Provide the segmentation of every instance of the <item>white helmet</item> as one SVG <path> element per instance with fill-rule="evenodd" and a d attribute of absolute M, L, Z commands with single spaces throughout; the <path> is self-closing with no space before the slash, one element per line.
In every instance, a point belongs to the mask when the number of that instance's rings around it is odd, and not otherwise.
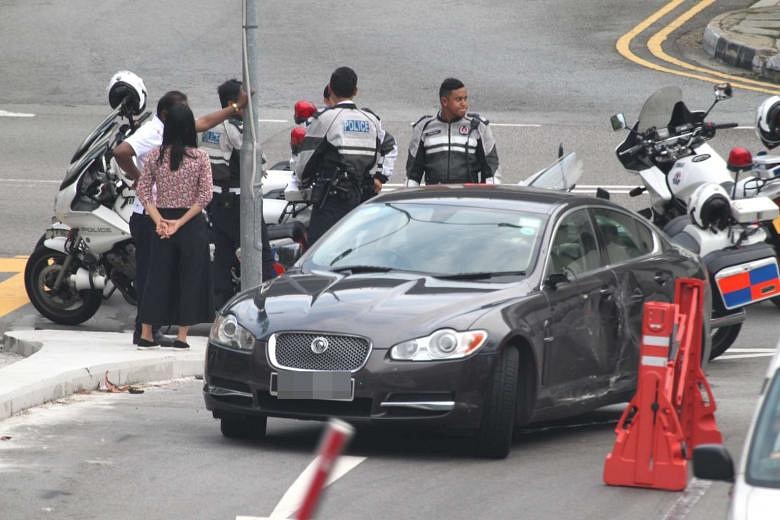
<path fill-rule="evenodd" d="M 759 138 L 768 149 L 772 149 L 780 144 L 780 96 L 773 96 L 768 98 L 759 105 L 757 112 L 756 127 L 756 131 Z"/>
<path fill-rule="evenodd" d="M 123 70 L 114 74 L 109 83 L 107 88 L 109 99 L 109 103 L 112 108 L 116 108 L 129 96 L 130 98 L 127 107 L 134 115 L 139 115 L 145 110 L 147 99 L 147 92 L 142 79 L 131 71 Z"/>
<path fill-rule="evenodd" d="M 713 226 L 721 230 L 726 228 L 730 223 L 732 219 L 732 214 L 730 200 L 727 192 L 722 186 L 712 183 L 706 183 L 699 186 L 692 194 L 689 199 L 688 208 L 688 213 L 694 223 L 699 227 L 703 229 L 708 229 Z"/>

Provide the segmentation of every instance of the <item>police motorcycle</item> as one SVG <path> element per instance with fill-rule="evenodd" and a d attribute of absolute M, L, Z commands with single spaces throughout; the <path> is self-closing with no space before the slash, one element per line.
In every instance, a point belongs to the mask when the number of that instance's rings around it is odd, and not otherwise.
<path fill-rule="evenodd" d="M 673 242 L 692 251 L 701 257 L 709 272 L 712 297 L 712 360 L 726 351 L 737 338 L 744 319 L 746 306 L 780 294 L 780 277 L 775 252 L 766 242 L 767 236 L 763 226 L 778 216 L 778 207 L 770 198 L 760 196 L 734 201 L 729 193 L 733 190 L 734 180 L 727 164 L 707 142 L 719 129 L 736 127 L 737 123 L 715 124 L 704 120 L 719 101 L 732 97 L 730 84 L 715 85 L 715 100 L 707 111 L 690 112 L 682 100 L 682 90 L 677 87 L 662 88 L 647 99 L 634 126 L 629 128 L 623 113 L 611 116 L 613 130 L 627 129 L 630 133 L 616 149 L 616 156 L 625 169 L 637 173 L 643 185 L 632 190 L 629 195 L 638 196 L 645 192 L 649 193 L 651 206 L 638 212 L 663 229 Z"/>
<path fill-rule="evenodd" d="M 24 276 L 26 292 L 33 305 L 43 316 L 57 323 L 71 325 L 82 323 L 93 316 L 103 301 L 118 290 L 129 303 L 136 304 L 135 277 L 135 250 L 128 224 L 135 195 L 130 181 L 122 173 L 111 156 L 113 148 L 138 128 L 151 113 L 146 112 L 147 93 L 142 79 L 129 71 L 120 71 L 111 78 L 108 88 L 109 103 L 113 111 L 87 136 L 74 153 L 55 198 L 53 223 L 39 240 L 27 261 Z"/>

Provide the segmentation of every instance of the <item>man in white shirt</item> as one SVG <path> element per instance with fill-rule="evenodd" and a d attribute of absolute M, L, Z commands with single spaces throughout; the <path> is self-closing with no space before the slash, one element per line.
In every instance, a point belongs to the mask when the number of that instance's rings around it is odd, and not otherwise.
<path fill-rule="evenodd" d="M 159 99 L 155 115 L 113 150 L 114 156 L 118 164 L 131 180 L 137 181 L 140 177 L 144 159 L 151 150 L 161 146 L 165 119 L 169 108 L 178 103 L 187 103 L 186 95 L 178 91 L 169 91 Z M 129 225 L 136 249 L 136 277 L 134 283 L 138 308 L 140 308 L 150 260 L 151 242 L 155 228 L 150 218 L 145 214 L 143 206 L 136 197 Z M 196 131 L 202 132 L 228 119 L 231 115 L 238 114 L 248 101 L 248 96 L 242 91 L 238 101 L 220 110 L 201 117 L 196 120 Z M 140 337 L 141 322 L 136 314 L 133 343 L 137 344 Z M 158 330 L 154 330 L 155 338 L 161 345 L 168 346 L 172 345 L 172 340 L 162 337 Z"/>

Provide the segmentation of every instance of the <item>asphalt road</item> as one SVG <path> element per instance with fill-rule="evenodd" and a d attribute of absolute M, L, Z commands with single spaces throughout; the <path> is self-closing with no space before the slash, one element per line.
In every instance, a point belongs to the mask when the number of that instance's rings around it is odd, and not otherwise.
<path fill-rule="evenodd" d="M 268 516 L 312 458 L 323 426 L 315 422 L 269 419 L 268 439 L 258 442 L 224 440 L 217 423 L 202 406 L 201 381 L 183 380 L 146 388 L 145 394 L 84 394 L 0 422 L 0 451 L 0 505 L 15 518 L 99 519 L 159 519 L 182 518 L 234 519 L 237 515 Z M 317 518 L 361 519 L 436 518 L 459 519 L 491 518 L 578 519 L 669 519 L 707 520 L 724 516 L 728 485 L 705 483 L 703 497 L 691 490 L 688 494 L 604 486 L 601 475 L 604 458 L 614 443 L 613 427 L 623 408 L 616 406 L 569 420 L 527 428 L 516 440 L 508 460 L 487 461 L 464 454 L 469 440 L 440 433 L 361 427 L 344 455 L 358 465 L 330 486 Z M 717 422 L 733 455 L 739 453 L 768 358 L 735 358 L 749 346 L 766 344 L 768 333 L 755 325 L 777 313 L 771 305 L 761 305 L 753 314 L 730 355 L 709 365 L 709 379 L 718 402 Z M 669 512 L 689 508 L 684 515 Z"/>
<path fill-rule="evenodd" d="M 359 73 L 360 103 L 377 111 L 402 147 L 395 181 L 401 182 L 411 122 L 435 110 L 437 86 L 445 76 L 459 76 L 470 88 L 472 108 L 492 120 L 506 181 L 515 182 L 554 160 L 559 142 L 582 158 L 585 167 L 584 184 L 631 185 L 634 179 L 617 163 L 612 149 L 624 138 L 609 129 L 609 115 L 622 110 L 633 121 L 646 97 L 664 85 L 680 85 L 690 106 L 705 109 L 712 100 L 711 84 L 642 67 L 615 52 L 615 41 L 663 5 L 663 1 L 559 0 L 536 2 L 443 0 L 434 4 L 405 0 L 389 3 L 343 0 L 338 6 L 279 0 L 261 3 L 260 40 L 262 145 L 271 162 L 287 158 L 292 104 L 301 97 L 317 101 L 333 67 L 348 63 Z M 28 254 L 50 220 L 54 195 L 76 145 L 108 111 L 105 87 L 114 71 L 129 68 L 143 77 L 150 94 L 150 109 L 167 89 L 185 90 L 197 115 L 217 108 L 216 84 L 240 73 L 241 2 L 153 2 L 4 0 L 0 20 L 0 136 L 0 257 Z M 269 440 L 259 444 L 226 442 L 202 406 L 197 381 L 150 389 L 143 395 L 88 396 L 0 423 L 0 434 L 12 437 L 0 443 L 0 511 L 13 512 L 9 518 L 233 518 L 237 515 L 267 516 L 310 459 L 321 428 L 316 424 L 271 420 Z M 460 455 L 463 440 L 413 432 L 360 431 L 348 455 L 368 458 L 331 487 L 321 518 L 714 518 L 725 516 L 727 485 L 713 484 L 687 514 L 668 513 L 684 495 L 603 486 L 600 466 L 614 439 L 612 429 L 618 413 L 612 410 L 522 435 L 508 461 L 488 462 Z M 719 406 L 718 419 L 732 453 L 738 454 L 767 358 L 719 360 L 709 368 Z M 696 35 L 713 14 L 752 3 L 747 0 L 721 0 L 681 28 L 667 50 L 701 66 L 716 67 L 696 49 Z M 763 303 L 753 308 L 734 350 L 774 347 L 779 331 L 776 307 Z M 711 119 L 752 125 L 755 108 L 767 94 L 736 89 L 734 98 L 717 107 Z M 83 328 L 87 330 L 125 330 L 134 311 L 116 295 Z M 748 128 L 722 132 L 712 143 L 724 155 L 735 144 L 758 150 L 758 141 Z M 52 327 L 28 306 L 0 318 L 0 331 L 13 327 Z M 646 39 L 680 12 L 638 35 L 630 49 L 647 59 Z M 617 195 L 618 201 L 637 208 L 642 202 Z"/>

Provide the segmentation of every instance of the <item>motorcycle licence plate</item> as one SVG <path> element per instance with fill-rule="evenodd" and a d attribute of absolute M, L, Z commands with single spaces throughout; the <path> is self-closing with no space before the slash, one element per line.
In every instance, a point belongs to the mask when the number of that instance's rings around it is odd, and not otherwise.
<path fill-rule="evenodd" d="M 753 303 L 780 295 L 780 275 L 776 258 L 771 257 L 723 269 L 715 275 L 716 283 L 726 309 L 732 309 L 742 307 Z"/>
<path fill-rule="evenodd" d="M 332 371 L 303 371 L 299 372 L 293 371 L 281 371 L 277 373 L 272 373 L 270 381 L 270 393 L 280 399 L 334 400 L 339 401 L 352 401 L 354 397 L 354 382 L 350 372 Z"/>

